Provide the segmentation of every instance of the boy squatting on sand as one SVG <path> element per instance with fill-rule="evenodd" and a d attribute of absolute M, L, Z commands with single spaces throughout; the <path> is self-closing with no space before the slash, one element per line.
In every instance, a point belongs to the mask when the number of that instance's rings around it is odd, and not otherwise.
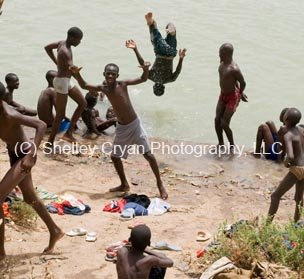
<path fill-rule="evenodd" d="M 122 162 L 121 157 L 126 159 L 128 155 L 127 147 L 135 144 L 139 146 L 144 157 L 149 163 L 157 181 L 157 186 L 162 199 L 167 199 L 168 195 L 161 179 L 157 162 L 151 150 L 147 135 L 131 103 L 128 93 L 128 86 L 143 83 L 148 79 L 149 69 L 150 63 L 146 61 L 143 65 L 139 66 L 143 69 L 143 73 L 141 77 L 135 79 L 119 81 L 115 80 L 119 77 L 119 67 L 114 64 L 109 64 L 105 66 L 104 72 L 105 82 L 99 85 L 91 85 L 84 81 L 79 72 L 82 69 L 75 66 L 70 68 L 78 82 L 81 88 L 95 92 L 102 92 L 106 95 L 114 110 L 118 122 L 116 128 L 116 132 L 113 144 L 113 148 L 111 158 L 121 181 L 121 185 L 109 190 L 112 192 L 120 191 L 124 192 L 129 191 L 130 187 L 126 178 Z"/>
<path fill-rule="evenodd" d="M 52 253 L 56 243 L 64 234 L 62 230 L 55 224 L 44 205 L 36 195 L 33 185 L 31 173 L 31 168 L 35 165 L 37 157 L 36 153 L 44 134 L 46 128 L 46 124 L 35 118 L 23 115 L 13 109 L 3 101 L 5 93 L 5 86 L 0 82 L 0 138 L 7 144 L 8 154 L 10 158 L 11 167 L 0 183 L 0 260 L 5 259 L 4 239 L 5 223 L 2 205 L 8 194 L 18 185 L 22 191 L 23 197 L 25 202 L 31 205 L 46 225 L 50 233 L 49 246 L 43 251 L 46 253 Z M 22 126 L 26 126 L 36 129 L 36 132 L 33 144 L 30 144 L 29 141 L 24 132 Z"/>
<path fill-rule="evenodd" d="M 129 241 L 130 241 L 132 247 L 124 247 L 118 250 L 116 267 L 117 271 L 118 279 L 162 279 L 165 278 L 166 268 L 173 266 L 173 261 L 167 257 L 163 254 L 154 252 L 147 248 L 147 246 L 150 246 L 151 232 L 149 228 L 145 225 L 139 225 L 132 229 Z"/>
<path fill-rule="evenodd" d="M 284 114 L 284 122 L 286 126 L 286 132 L 284 136 L 284 141 L 286 148 L 286 158 L 283 164 L 290 170 L 287 174 L 283 179 L 276 190 L 271 196 L 271 202 L 268 214 L 269 221 L 272 221 L 279 207 L 280 200 L 283 195 L 292 188 L 295 183 L 296 185 L 295 198 L 296 206 L 294 216 L 294 221 L 297 222 L 300 217 L 301 209 L 303 206 L 304 180 L 304 128 L 297 126 L 301 118 L 301 114 L 299 110 L 295 108 L 291 108 Z"/>

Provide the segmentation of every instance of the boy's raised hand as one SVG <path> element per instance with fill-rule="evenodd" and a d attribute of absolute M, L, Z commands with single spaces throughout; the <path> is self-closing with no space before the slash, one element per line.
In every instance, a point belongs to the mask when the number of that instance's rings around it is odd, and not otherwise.
<path fill-rule="evenodd" d="M 185 49 L 180 49 L 179 52 L 179 56 L 182 60 L 186 55 L 186 49 L 184 48 Z"/>
<path fill-rule="evenodd" d="M 146 61 L 141 65 L 137 67 L 144 69 L 142 70 L 146 70 L 150 68 L 149 67 L 151 66 L 151 63 L 147 61 Z"/>
<path fill-rule="evenodd" d="M 131 39 L 132 40 L 127 40 L 126 43 L 126 47 L 132 49 L 136 49 L 137 46 L 136 45 L 135 41 Z"/>

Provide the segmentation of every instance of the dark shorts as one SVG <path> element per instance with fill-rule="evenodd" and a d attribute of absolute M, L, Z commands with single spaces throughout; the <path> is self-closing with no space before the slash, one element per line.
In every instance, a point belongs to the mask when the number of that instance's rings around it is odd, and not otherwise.
<path fill-rule="evenodd" d="M 17 148 L 16 150 L 17 151 L 8 149 L 8 153 L 10 161 L 10 163 L 11 167 L 28 154 L 31 148 L 32 147 L 28 145 L 22 149 L 21 148 Z"/>

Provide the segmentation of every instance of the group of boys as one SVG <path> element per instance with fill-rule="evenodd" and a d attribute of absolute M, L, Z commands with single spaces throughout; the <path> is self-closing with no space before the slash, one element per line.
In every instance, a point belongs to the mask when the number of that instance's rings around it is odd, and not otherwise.
<path fill-rule="evenodd" d="M 161 179 L 157 162 L 151 151 L 147 136 L 139 118 L 133 108 L 128 93 L 128 86 L 140 84 L 150 79 L 154 82 L 153 90 L 155 95 L 160 96 L 164 93 L 164 84 L 175 81 L 181 71 L 182 63 L 186 53 L 185 49 L 179 51 L 179 61 L 176 69 L 173 73 L 173 59 L 177 54 L 176 29 L 171 22 L 166 27 L 167 35 L 165 39 L 161 36 L 151 12 L 145 16 L 148 25 L 156 59 L 150 71 L 150 62 L 145 62 L 133 40 L 126 41 L 126 47 L 134 50 L 143 73 L 139 78 L 118 81 L 119 67 L 115 64 L 107 64 L 104 69 L 105 82 L 97 85 L 88 84 L 79 73 L 81 69 L 73 64 L 72 47 L 80 44 L 83 34 L 78 27 L 69 28 L 66 40 L 51 43 L 44 48 L 57 67 L 57 71 L 48 71 L 46 75 L 48 86 L 39 97 L 37 111 L 26 108 L 13 100 L 13 91 L 19 87 L 19 80 L 16 74 L 9 74 L 5 77 L 7 88 L 0 82 L 0 137 L 7 145 L 11 168 L 5 175 L 1 182 L 0 201 L 0 260 L 5 257 L 4 242 L 4 217 L 2 205 L 7 195 L 18 185 L 23 193 L 24 200 L 31 205 L 46 224 L 50 233 L 50 240 L 45 252 L 51 254 L 56 243 L 65 233 L 56 225 L 35 192 L 32 181 L 31 170 L 37 159 L 36 151 L 48 126 L 52 129 L 47 143 L 52 147 L 61 122 L 65 117 L 68 95 L 77 103 L 77 107 L 70 121 L 70 126 L 64 136 L 67 141 L 75 141 L 73 134 L 78 118 L 82 117 L 88 128 L 88 132 L 98 135 L 105 129 L 112 125 L 116 125 L 116 131 L 111 158 L 120 179 L 121 185 L 109 190 L 127 192 L 130 188 L 125 174 L 121 158 L 128 158 L 128 146 L 136 144 L 142 147 L 142 153 L 149 163 L 156 179 L 161 198 L 167 199 L 168 195 Z M 283 125 L 278 132 L 271 121 L 261 125 L 258 130 L 256 152 L 260 153 L 263 140 L 269 155 L 269 159 L 282 160 L 285 155 L 284 165 L 290 170 L 271 197 L 271 205 L 268 213 L 270 222 L 278 210 L 280 198 L 296 183 L 296 208 L 294 218 L 297 222 L 300 217 L 300 209 L 303 205 L 304 177 L 304 128 L 297 125 L 301 118 L 301 112 L 293 107 L 282 111 L 280 118 Z M 233 134 L 229 123 L 240 101 L 248 102 L 244 91 L 246 84 L 239 67 L 233 60 L 233 46 L 227 42 L 221 46 L 219 52 L 220 60 L 219 73 L 221 90 L 216 109 L 215 126 L 219 148 L 224 145 L 223 134 L 224 130 L 232 149 L 234 145 Z M 144 224 L 132 229 L 130 240 L 131 248 L 123 248 L 118 252 L 117 263 L 118 278 L 152 278 L 151 269 L 157 265 L 163 279 L 165 272 L 165 268 L 173 265 L 172 261 L 165 256 L 145 248 L 150 245 L 151 232 Z M 113 108 L 108 114 L 107 121 L 100 120 L 98 111 L 93 108 L 97 102 L 98 92 L 107 96 Z M 34 141 L 31 145 L 23 130 L 22 125 L 36 129 Z M 81 88 L 89 91 L 85 98 L 71 80 L 71 76 L 77 80 Z M 52 111 L 53 105 L 57 111 L 54 117 Z M 0 15 L 2 4 L 4 0 L 0 0 Z M 39 120 L 33 117 L 38 113 Z M 52 50 L 57 49 L 57 56 Z M 23 143 L 28 143 L 25 148 Z"/>

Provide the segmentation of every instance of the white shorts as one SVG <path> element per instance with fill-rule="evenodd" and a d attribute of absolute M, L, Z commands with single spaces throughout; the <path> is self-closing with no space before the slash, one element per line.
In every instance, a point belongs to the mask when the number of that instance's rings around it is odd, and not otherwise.
<path fill-rule="evenodd" d="M 126 125 L 122 125 L 117 122 L 115 138 L 113 142 L 112 151 L 112 156 L 126 159 L 129 155 L 128 150 L 132 144 L 137 146 L 138 153 L 144 154 L 151 151 L 150 145 L 148 139 L 147 134 L 143 127 L 139 118 L 137 118 L 130 123 Z"/>
<path fill-rule="evenodd" d="M 62 94 L 68 94 L 69 90 L 73 88 L 75 86 L 71 80 L 71 78 L 55 77 L 53 81 L 53 85 L 56 92 Z"/>

